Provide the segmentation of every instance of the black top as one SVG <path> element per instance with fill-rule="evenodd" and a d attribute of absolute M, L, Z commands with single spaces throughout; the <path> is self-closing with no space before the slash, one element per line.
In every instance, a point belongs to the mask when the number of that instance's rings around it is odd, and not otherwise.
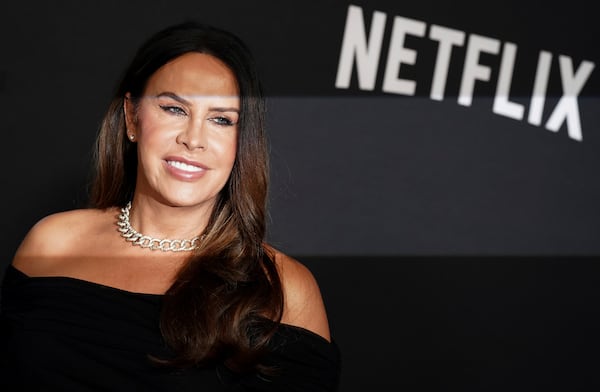
<path fill-rule="evenodd" d="M 29 277 L 10 265 L 5 272 L 0 309 L 0 383 L 2 390 L 87 391 L 331 391 L 337 390 L 340 366 L 340 357 L 337 345 L 303 328 L 282 324 L 272 339 L 266 363 L 276 365 L 279 370 L 273 377 L 255 373 L 242 375 L 234 374 L 222 365 L 182 370 L 158 368 L 148 358 L 148 354 L 165 357 L 168 353 L 158 327 L 162 295 L 135 293 L 70 277 Z"/>

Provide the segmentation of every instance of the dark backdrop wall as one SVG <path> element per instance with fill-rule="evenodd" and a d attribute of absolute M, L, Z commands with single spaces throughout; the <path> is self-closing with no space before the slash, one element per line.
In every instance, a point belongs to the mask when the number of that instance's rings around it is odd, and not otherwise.
<path fill-rule="evenodd" d="M 169 24 L 193 18 L 236 32 L 251 46 L 259 63 L 268 96 L 268 128 L 273 156 L 269 238 L 272 243 L 306 263 L 319 279 L 330 315 L 332 330 L 343 354 L 342 391 L 384 390 L 477 391 L 588 390 L 599 384 L 595 375 L 597 367 L 600 234 L 600 81 L 597 15 L 585 1 L 549 2 L 508 0 L 503 2 L 399 2 L 390 0 L 281 2 L 113 1 L 94 2 L 64 1 L 38 4 L 26 1 L 4 5 L 0 20 L 0 84 L 3 184 L 1 259 L 6 266 L 27 229 L 44 215 L 85 205 L 88 167 L 95 134 L 115 83 L 137 47 L 149 34 Z"/>

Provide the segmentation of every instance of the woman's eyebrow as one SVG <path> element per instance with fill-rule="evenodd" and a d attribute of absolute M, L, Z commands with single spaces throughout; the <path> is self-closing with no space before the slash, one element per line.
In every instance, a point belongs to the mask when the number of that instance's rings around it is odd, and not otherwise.
<path fill-rule="evenodd" d="M 239 114 L 240 112 L 241 111 L 237 108 L 233 107 L 210 107 L 209 109 L 210 111 L 223 112 L 234 112 Z"/>
<path fill-rule="evenodd" d="M 191 102 L 176 94 L 172 92 L 163 92 L 155 96 L 158 98 L 163 97 L 167 97 L 173 99 L 178 102 L 186 105 L 190 105 L 192 103 Z"/>

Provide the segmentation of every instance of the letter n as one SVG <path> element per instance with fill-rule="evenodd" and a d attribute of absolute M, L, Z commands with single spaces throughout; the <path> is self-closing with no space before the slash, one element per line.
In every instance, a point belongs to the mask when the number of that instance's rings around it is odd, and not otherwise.
<path fill-rule="evenodd" d="M 347 17 L 335 84 L 336 88 L 349 88 L 351 79 L 354 60 L 356 60 L 357 73 L 359 88 L 363 90 L 373 90 L 375 85 L 376 78 L 379 60 L 385 27 L 386 15 L 381 12 L 375 11 L 373 14 L 368 40 L 366 34 L 362 8 L 351 4 L 348 9 Z"/>

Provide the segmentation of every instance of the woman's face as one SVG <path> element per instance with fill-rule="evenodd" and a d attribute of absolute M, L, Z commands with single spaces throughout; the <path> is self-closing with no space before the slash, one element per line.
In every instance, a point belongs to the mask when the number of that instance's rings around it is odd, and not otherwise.
<path fill-rule="evenodd" d="M 136 192 L 173 206 L 203 206 L 210 210 L 229 177 L 236 157 L 237 138 L 240 103 L 238 86 L 234 74 L 224 63 L 209 54 L 189 53 L 175 59 L 158 69 L 148 81 L 136 111 L 130 99 L 125 100 L 128 133 L 134 135 L 137 143 L 138 162 Z"/>

